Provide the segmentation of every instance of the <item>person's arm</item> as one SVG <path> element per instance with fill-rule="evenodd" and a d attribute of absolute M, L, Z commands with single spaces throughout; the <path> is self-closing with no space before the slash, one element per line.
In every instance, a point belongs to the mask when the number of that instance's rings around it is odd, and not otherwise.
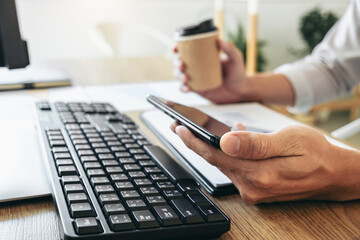
<path fill-rule="evenodd" d="M 343 17 L 332 27 L 323 40 L 314 50 L 311 55 L 293 63 L 282 65 L 274 71 L 285 75 L 290 82 L 295 92 L 295 103 L 294 110 L 300 112 L 305 112 L 313 105 L 339 97 L 351 91 L 354 86 L 360 82 L 360 2 L 356 0 L 352 0 Z"/>
<path fill-rule="evenodd" d="M 292 87 L 289 81 L 283 74 L 265 73 L 261 74 L 256 74 L 247 77 L 246 83 L 239 89 L 239 93 L 242 97 L 244 101 L 256 101 L 264 103 L 268 103 L 294 106 L 295 95 Z"/>

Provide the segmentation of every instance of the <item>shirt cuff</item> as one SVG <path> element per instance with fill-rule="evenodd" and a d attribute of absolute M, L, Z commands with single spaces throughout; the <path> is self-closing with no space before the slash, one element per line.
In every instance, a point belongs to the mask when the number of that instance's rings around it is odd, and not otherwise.
<path fill-rule="evenodd" d="M 301 68 L 296 67 L 291 64 L 285 64 L 275 69 L 274 72 L 280 74 L 284 75 L 289 81 L 293 88 L 295 96 L 295 101 L 294 106 L 288 108 L 289 111 L 293 113 L 307 113 L 314 104 L 314 99 L 313 90 L 307 80 L 306 76 L 303 72 Z"/>

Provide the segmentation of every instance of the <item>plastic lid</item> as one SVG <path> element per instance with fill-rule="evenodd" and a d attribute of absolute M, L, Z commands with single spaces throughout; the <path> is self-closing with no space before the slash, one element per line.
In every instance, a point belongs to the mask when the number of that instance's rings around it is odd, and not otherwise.
<path fill-rule="evenodd" d="M 188 36 L 204 33 L 215 31 L 217 30 L 217 28 L 214 24 L 212 19 L 210 19 L 200 23 L 197 25 L 190 26 L 177 29 L 178 30 L 174 33 L 179 37 L 184 36 Z"/>

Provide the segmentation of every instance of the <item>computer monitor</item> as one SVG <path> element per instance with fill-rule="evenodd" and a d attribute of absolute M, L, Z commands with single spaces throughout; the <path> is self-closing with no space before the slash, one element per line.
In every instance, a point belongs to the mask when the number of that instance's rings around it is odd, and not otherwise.
<path fill-rule="evenodd" d="M 29 57 L 26 42 L 21 39 L 21 35 L 19 30 L 19 26 L 18 22 L 16 9 L 15 0 L 0 0 L 0 67 L 6 67 L 10 69 L 19 68 L 23 68 L 29 65 Z"/>

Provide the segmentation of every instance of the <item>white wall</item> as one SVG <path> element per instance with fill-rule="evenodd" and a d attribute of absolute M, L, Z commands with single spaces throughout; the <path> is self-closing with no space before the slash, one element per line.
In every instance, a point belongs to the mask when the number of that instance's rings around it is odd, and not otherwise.
<path fill-rule="evenodd" d="M 176 27 L 193 23 L 214 16 L 214 0 L 208 0 L 16 0 L 22 33 L 24 37 L 28 42 L 32 60 L 61 59 L 101 58 L 111 56 L 111 50 L 105 45 L 96 29 L 96 25 L 106 22 L 121 22 L 125 27 L 119 40 L 120 54 L 124 56 L 157 55 L 163 55 L 169 52 L 169 48 L 145 34 L 132 31 L 126 28 L 135 24 L 142 24 L 158 30 L 165 34 L 170 40 Z M 291 46 L 296 47 L 303 46 L 296 29 L 301 15 L 309 9 L 316 6 L 332 10 L 340 16 L 350 0 L 260 0 L 259 19 L 259 37 L 267 41 L 266 55 L 269 60 L 268 70 L 282 63 L 292 60 L 286 49 Z M 225 5 L 226 13 L 226 25 L 228 31 L 233 31 L 236 27 L 238 21 L 246 22 L 246 1 L 227 0 Z"/>

